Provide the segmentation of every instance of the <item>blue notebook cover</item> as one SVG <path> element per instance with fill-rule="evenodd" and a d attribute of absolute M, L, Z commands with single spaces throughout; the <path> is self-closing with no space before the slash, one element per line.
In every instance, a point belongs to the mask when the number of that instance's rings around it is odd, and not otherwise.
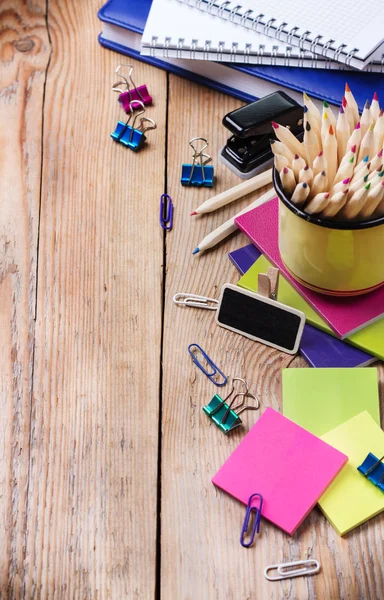
<path fill-rule="evenodd" d="M 374 91 L 384 96 L 384 74 L 356 71 L 344 71 L 341 64 L 340 71 L 303 68 L 265 66 L 246 65 L 242 66 L 224 63 L 229 67 L 251 76 L 260 78 L 270 81 L 275 84 L 301 92 L 305 91 L 310 95 L 321 100 L 325 99 L 334 104 L 340 104 L 344 91 L 346 80 L 351 88 L 361 111 L 367 98 L 371 99 Z M 102 21 L 142 35 L 151 5 L 151 0 L 109 0 L 99 11 L 98 16 Z M 100 35 L 99 40 L 102 45 L 109 48 L 203 84 L 246 101 L 253 101 L 255 97 L 230 87 L 225 86 L 175 66 L 154 58 L 141 56 L 138 50 L 114 43 Z"/>
<path fill-rule="evenodd" d="M 300 345 L 300 353 L 312 367 L 321 368 L 349 368 L 366 366 L 378 360 L 371 355 L 336 338 L 306 323 L 304 329 Z M 261 255 L 261 252 L 251 244 L 230 253 L 227 255 L 241 274 L 245 273 Z"/>

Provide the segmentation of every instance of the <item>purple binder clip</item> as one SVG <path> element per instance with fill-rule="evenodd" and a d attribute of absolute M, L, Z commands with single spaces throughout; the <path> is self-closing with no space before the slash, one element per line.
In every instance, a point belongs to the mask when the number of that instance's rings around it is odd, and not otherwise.
<path fill-rule="evenodd" d="M 138 101 L 147 106 L 152 104 L 152 99 L 145 84 L 138 87 L 135 84 L 132 78 L 133 67 L 130 65 L 122 64 L 117 67 L 116 72 L 122 79 L 112 86 L 112 90 L 119 93 L 119 97 L 118 99 L 123 109 L 128 114 L 131 110 L 131 103 Z M 130 69 L 126 78 L 121 72 L 122 68 L 127 68 Z"/>
<path fill-rule="evenodd" d="M 163 229 L 167 231 L 171 231 L 173 224 L 173 205 L 171 197 L 167 194 L 162 194 L 160 198 L 160 224 Z"/>

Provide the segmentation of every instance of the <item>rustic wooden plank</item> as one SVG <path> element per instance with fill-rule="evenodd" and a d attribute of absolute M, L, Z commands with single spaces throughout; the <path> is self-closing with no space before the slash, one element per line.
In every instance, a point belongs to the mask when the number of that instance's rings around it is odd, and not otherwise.
<path fill-rule="evenodd" d="M 238 542 L 245 508 L 214 488 L 210 480 L 242 438 L 244 431 L 238 431 L 227 438 L 207 420 L 201 408 L 218 391 L 193 364 L 187 352 L 188 343 L 196 342 L 202 346 L 227 375 L 246 377 L 261 403 L 261 412 L 268 406 L 281 410 L 281 369 L 290 366 L 306 366 L 303 359 L 290 357 L 257 344 L 217 327 L 211 312 L 177 307 L 172 302 L 173 293 L 186 291 L 217 297 L 223 282 L 237 281 L 238 277 L 226 254 L 247 241 L 241 233 L 222 243 L 215 251 L 193 257 L 191 251 L 207 233 L 249 202 L 249 198 L 204 217 L 189 218 L 189 212 L 212 194 L 210 190 L 180 188 L 180 164 L 188 159 L 188 140 L 197 134 L 208 137 L 218 178 L 215 191 L 219 192 L 239 181 L 218 162 L 217 155 L 227 136 L 220 122 L 223 114 L 239 105 L 237 101 L 171 76 L 170 84 L 168 146 L 169 192 L 175 199 L 177 215 L 174 229 L 167 237 L 167 270 L 165 303 L 162 444 L 162 547 L 161 580 L 162 598 L 246 599 L 273 600 L 306 598 L 338 600 L 377 599 L 384 597 L 383 552 L 384 516 L 378 517 L 341 539 L 318 509 L 314 510 L 292 539 L 268 523 L 263 523 L 262 533 L 252 550 L 244 550 Z M 263 567 L 276 562 L 306 558 L 317 557 L 322 562 L 322 572 L 314 578 L 299 578 L 280 583 L 268 583 L 263 576 Z M 246 431 L 256 421 L 255 412 L 244 418 Z"/>
<path fill-rule="evenodd" d="M 52 58 L 47 79 L 44 119 L 44 163 L 43 167 L 33 404 L 32 409 L 30 475 L 24 589 L 27 598 L 153 598 L 156 573 L 156 535 L 158 407 L 160 356 L 163 235 L 158 223 L 159 198 L 164 186 L 165 154 L 166 74 L 140 64 L 136 66 L 135 81 L 147 83 L 156 103 L 146 114 L 157 121 L 158 129 L 148 134 L 148 147 L 137 155 L 112 141 L 110 133 L 123 113 L 110 89 L 116 78 L 114 71 L 121 57 L 100 47 L 97 42 L 99 26 L 96 16 L 100 1 L 88 3 L 49 1 L 48 20 L 52 46 Z"/>
<path fill-rule="evenodd" d="M 20 597 L 25 549 L 24 545 L 28 480 L 29 434 L 36 295 L 36 278 L 41 162 L 42 120 L 45 75 L 50 53 L 45 20 L 45 4 L 43 0 L 27 3 L 17 0 L 4 0 L 0 6 L 0 182 L 0 328 L 1 332 L 0 351 L 1 361 L 0 384 L 0 524 L 1 532 L 0 555 L 0 598 Z"/>

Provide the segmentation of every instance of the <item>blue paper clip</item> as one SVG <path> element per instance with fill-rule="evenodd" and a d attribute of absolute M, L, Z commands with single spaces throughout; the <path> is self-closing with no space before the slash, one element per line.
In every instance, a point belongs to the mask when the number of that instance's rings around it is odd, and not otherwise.
<path fill-rule="evenodd" d="M 227 382 L 227 378 L 225 374 L 215 365 L 211 359 L 206 353 L 199 345 L 193 343 L 188 346 L 188 351 L 193 361 L 196 365 L 216 386 L 221 387 L 225 386 Z M 208 365 L 212 368 L 212 372 L 207 371 L 201 363 L 192 349 L 192 348 L 197 349 L 205 360 Z M 217 374 L 221 375 L 223 379 L 223 382 L 218 381 L 214 378 Z"/>
<path fill-rule="evenodd" d="M 192 138 L 189 143 L 193 150 L 193 157 L 192 164 L 183 164 L 182 167 L 181 184 L 184 186 L 197 186 L 212 187 L 213 185 L 214 171 L 214 166 L 205 166 L 212 160 L 211 156 L 203 152 L 208 146 L 208 141 L 204 138 L 200 137 Z M 197 149 L 193 143 L 198 141 L 202 141 L 204 144 L 201 149 Z"/>
<path fill-rule="evenodd" d="M 171 197 L 167 194 L 162 194 L 160 198 L 160 224 L 163 229 L 167 231 L 171 231 L 173 224 L 173 203 Z"/>
<path fill-rule="evenodd" d="M 260 524 L 262 511 L 263 499 L 262 495 L 259 493 L 255 493 L 250 496 L 247 506 L 245 517 L 242 529 L 241 531 L 240 542 L 243 547 L 247 548 L 251 547 L 254 542 L 255 536 L 257 532 L 257 535 L 260 531 Z M 248 542 L 245 542 L 244 539 L 248 532 L 250 519 L 251 519 L 251 513 L 255 513 L 254 522 L 250 534 L 250 538 Z M 259 500 L 259 507 L 252 506 L 253 499 L 257 497 Z"/>
<path fill-rule="evenodd" d="M 137 100 L 131 101 L 131 111 L 126 122 L 118 121 L 115 131 L 110 136 L 116 141 L 136 152 L 142 148 L 146 140 L 145 133 L 149 130 L 157 128 L 155 122 L 151 119 L 145 117 L 140 119 L 140 123 L 139 127 L 135 128 L 137 118 L 144 114 L 145 110 L 144 104 Z M 129 124 L 134 112 L 133 104 L 138 104 L 142 107 L 141 111 L 134 115 L 132 125 Z M 145 122 L 149 122 L 152 126 L 145 126 Z"/>
<path fill-rule="evenodd" d="M 372 483 L 379 489 L 384 493 L 384 455 L 379 460 L 373 453 L 369 453 L 363 463 L 358 467 L 358 471 L 364 475 Z"/>

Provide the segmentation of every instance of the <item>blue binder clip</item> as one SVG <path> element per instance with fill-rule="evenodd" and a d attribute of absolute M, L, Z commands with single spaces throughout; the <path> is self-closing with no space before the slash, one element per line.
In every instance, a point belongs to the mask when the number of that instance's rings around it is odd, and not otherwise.
<path fill-rule="evenodd" d="M 384 493 L 384 455 L 379 460 L 373 453 L 369 453 L 363 463 L 358 467 L 358 471 L 361 473 L 372 483 L 379 489 Z"/>
<path fill-rule="evenodd" d="M 116 141 L 131 149 L 132 151 L 137 152 L 142 148 L 146 140 L 145 133 L 149 130 L 156 128 L 156 123 L 151 119 L 144 117 L 140 119 L 140 126 L 135 127 L 137 120 L 145 111 L 144 104 L 140 101 L 135 100 L 131 102 L 131 110 L 128 118 L 126 122 L 118 121 L 115 131 L 110 136 Z M 133 115 L 134 104 L 141 104 L 142 110 L 134 115 L 132 126 L 130 122 Z M 144 125 L 148 122 L 149 126 Z"/>
<path fill-rule="evenodd" d="M 208 146 L 208 141 L 204 138 L 200 137 L 196 137 L 191 139 L 189 143 L 193 150 L 192 164 L 183 164 L 182 166 L 181 185 L 186 186 L 213 187 L 214 171 L 214 166 L 205 166 L 212 160 L 211 156 L 203 152 Z M 197 142 L 200 141 L 204 143 L 201 149 L 195 147 L 194 142 Z"/>

